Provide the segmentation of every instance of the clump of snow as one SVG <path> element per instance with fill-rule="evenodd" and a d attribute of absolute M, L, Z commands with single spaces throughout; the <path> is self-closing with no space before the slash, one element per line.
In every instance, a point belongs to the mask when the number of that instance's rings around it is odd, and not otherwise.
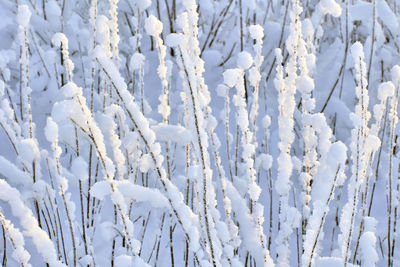
<path fill-rule="evenodd" d="M 68 83 L 64 85 L 61 89 L 61 90 L 63 94 L 66 98 L 71 98 L 75 96 L 79 93 L 80 89 L 79 88 L 76 84 L 72 82 L 68 82 Z"/>
<path fill-rule="evenodd" d="M 51 41 L 54 46 L 59 47 L 63 44 L 67 44 L 68 43 L 68 39 L 66 37 L 64 33 L 58 32 L 59 33 L 55 33 L 52 38 Z"/>
<path fill-rule="evenodd" d="M 250 68 L 253 63 L 253 59 L 249 52 L 245 52 L 247 51 L 243 51 L 239 53 L 237 60 L 237 66 L 242 69 L 245 70 L 249 68 Z"/>
<path fill-rule="evenodd" d="M 297 88 L 301 93 L 308 94 L 312 92 L 314 88 L 314 81 L 311 77 L 307 76 L 302 76 L 297 79 L 296 80 L 296 86 Z"/>
<path fill-rule="evenodd" d="M 263 28 L 260 25 L 256 24 L 258 25 L 250 25 L 248 29 L 249 29 L 249 32 L 252 39 L 262 39 L 264 36 L 264 32 Z"/>
<path fill-rule="evenodd" d="M 392 82 L 390 80 L 389 82 L 385 82 L 380 84 L 378 88 L 378 98 L 381 102 L 382 101 L 394 95 L 395 88 Z"/>
<path fill-rule="evenodd" d="M 147 33 L 148 34 L 152 36 L 156 37 L 160 35 L 163 29 L 163 23 L 154 16 L 152 15 L 151 15 L 147 18 L 146 18 L 144 27 Z"/>
<path fill-rule="evenodd" d="M 190 131 L 183 127 L 178 125 L 159 124 L 152 127 L 152 128 L 156 134 L 156 136 L 157 140 L 162 141 L 172 141 L 181 144 L 186 144 L 191 142 L 192 141 L 192 137 Z"/>
<path fill-rule="evenodd" d="M 340 5 L 334 0 L 322 0 L 319 2 L 319 6 L 323 14 L 330 14 L 334 17 L 338 17 L 341 15 L 342 9 Z"/>
<path fill-rule="evenodd" d="M 52 143 L 57 140 L 58 136 L 58 126 L 51 117 L 48 117 L 47 120 L 46 126 L 44 130 L 45 130 L 45 136 L 47 140 L 48 141 Z"/>
<path fill-rule="evenodd" d="M 26 5 L 19 5 L 18 7 L 18 11 L 16 19 L 17 19 L 17 23 L 21 26 L 25 28 L 28 27 L 30 20 L 31 16 L 31 12 L 28 6 Z"/>
<path fill-rule="evenodd" d="M 228 69 L 223 73 L 224 83 L 230 88 L 235 86 L 238 82 L 240 78 L 241 73 L 240 69 Z"/>
<path fill-rule="evenodd" d="M 39 159 L 40 157 L 40 152 L 38 147 L 36 143 L 33 139 L 22 139 L 18 144 L 18 150 L 22 159 L 23 159 L 27 162 L 32 162 Z"/>
<path fill-rule="evenodd" d="M 145 61 L 145 57 L 142 53 L 138 52 L 135 52 L 132 56 L 130 60 L 130 62 L 129 67 L 131 71 L 137 70 L 141 68 L 143 68 Z"/>

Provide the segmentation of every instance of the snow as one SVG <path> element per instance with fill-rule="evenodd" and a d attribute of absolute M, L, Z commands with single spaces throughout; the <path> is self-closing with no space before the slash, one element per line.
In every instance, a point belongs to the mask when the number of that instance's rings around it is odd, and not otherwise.
<path fill-rule="evenodd" d="M 249 32 L 252 39 L 262 39 L 264 36 L 264 31 L 260 24 L 259 26 L 258 24 L 256 25 L 250 25 L 249 28 Z"/>
<path fill-rule="evenodd" d="M 150 7 L 151 3 L 152 3 L 151 0 L 135 0 L 134 2 L 138 7 L 140 11 L 141 12 L 142 12 L 146 9 Z"/>
<path fill-rule="evenodd" d="M 243 51 L 238 54 L 237 62 L 237 66 L 242 69 L 245 70 L 246 70 L 251 67 L 252 63 L 253 65 L 253 59 L 249 52 Z"/>
<path fill-rule="evenodd" d="M 160 35 L 163 29 L 163 25 L 161 21 L 158 20 L 155 16 L 151 15 L 147 18 L 146 18 L 144 27 L 147 33 L 148 34 L 152 36 L 156 37 Z"/>
<path fill-rule="evenodd" d="M 109 183 L 106 181 L 101 181 L 96 183 L 91 187 L 90 191 L 93 196 L 100 200 L 102 200 L 108 195 L 111 193 L 111 189 Z"/>
<path fill-rule="evenodd" d="M 341 15 L 342 9 L 340 5 L 334 0 L 321 0 L 318 5 L 322 11 L 323 14 L 330 14 L 334 17 L 338 17 Z"/>
<path fill-rule="evenodd" d="M 143 54 L 139 52 L 135 52 L 131 57 L 129 67 L 132 71 L 138 70 L 144 66 L 145 62 L 145 56 Z"/>
<path fill-rule="evenodd" d="M 240 69 L 227 69 L 223 74 L 224 83 L 230 88 L 235 86 L 238 82 L 240 75 Z"/>
<path fill-rule="evenodd" d="M 28 27 L 30 20 L 31 16 L 31 12 L 28 6 L 26 5 L 19 5 L 18 7 L 18 11 L 16 19 L 18 24 L 23 27 L 26 28 Z"/>
<path fill-rule="evenodd" d="M 81 157 L 75 157 L 72 162 L 71 171 L 76 177 L 82 181 L 84 181 L 88 179 L 88 175 L 87 168 L 88 170 L 88 165 L 85 160 Z"/>
<path fill-rule="evenodd" d="M 388 98 L 393 96 L 395 91 L 395 88 L 392 82 L 390 80 L 389 82 L 385 82 L 379 85 L 378 90 L 378 98 L 381 102 L 382 101 Z"/>
<path fill-rule="evenodd" d="M 192 137 L 190 132 L 185 128 L 179 125 L 173 125 L 159 124 L 151 127 L 154 131 L 156 135 L 156 139 L 159 141 L 170 141 L 175 142 L 179 144 L 186 144 L 191 142 L 192 141 Z"/>

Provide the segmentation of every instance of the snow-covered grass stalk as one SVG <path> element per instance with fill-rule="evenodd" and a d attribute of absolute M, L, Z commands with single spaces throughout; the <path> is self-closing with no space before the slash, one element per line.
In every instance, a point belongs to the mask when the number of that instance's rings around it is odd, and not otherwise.
<path fill-rule="evenodd" d="M 312 206 L 312 212 L 308 218 L 307 228 L 304 236 L 302 260 L 302 266 L 313 266 L 321 251 L 321 247 L 320 243 L 324 236 L 323 228 L 327 214 L 328 214 L 330 201 L 334 198 L 335 189 L 343 184 L 345 180 L 344 168 L 345 170 L 346 152 L 347 148 L 343 143 L 339 141 L 332 144 L 330 140 L 332 137 L 332 132 L 326 122 L 324 115 L 319 113 L 319 114 L 310 115 L 309 117 L 319 136 L 320 165 L 317 172 L 313 178 L 313 185 L 310 199 Z"/>
<path fill-rule="evenodd" d="M 314 81 L 312 77 L 312 72 L 315 65 L 315 57 L 313 53 L 309 53 L 307 47 L 306 42 L 304 41 L 301 27 L 299 27 L 297 33 L 297 49 L 300 74 L 296 81 L 296 88 L 301 92 L 302 136 L 303 153 L 302 166 L 302 171 L 299 178 L 302 185 L 302 195 L 301 199 L 302 209 L 302 234 L 304 235 L 307 227 L 308 219 L 310 215 L 310 209 L 309 205 L 311 198 L 310 192 L 313 178 L 317 171 L 318 166 L 317 151 L 318 142 L 315 132 L 315 126 L 310 116 L 313 112 L 315 107 L 315 99 L 311 96 L 314 88 Z"/>
<path fill-rule="evenodd" d="M 396 213 L 394 212 L 398 205 L 398 198 L 396 195 L 398 170 L 395 172 L 397 166 L 393 166 L 398 162 L 397 154 L 396 156 L 395 153 L 394 148 L 396 144 L 396 133 L 395 133 L 399 118 L 398 117 L 398 106 L 400 73 L 400 67 L 397 65 L 393 67 L 391 72 L 392 76 L 392 80 L 395 86 L 394 92 L 390 98 L 389 102 L 390 108 L 388 115 L 389 120 L 389 164 L 388 177 L 386 186 L 387 208 L 388 217 L 387 220 L 387 262 L 388 266 L 393 266 L 392 254 L 394 253 L 392 246 L 396 237 L 393 235 L 396 231 L 395 227 L 397 218 L 396 217 Z"/>
<path fill-rule="evenodd" d="M 33 215 L 30 209 L 26 206 L 21 198 L 20 192 L 16 188 L 12 187 L 4 180 L 0 179 L 0 199 L 8 203 L 14 216 L 19 219 L 21 225 L 24 230 L 24 235 L 32 238 L 33 243 L 39 253 L 43 258 L 45 262 L 52 266 L 60 267 L 64 267 L 67 265 L 62 264 L 58 259 L 56 251 L 52 242 L 46 232 L 39 227 L 38 222 Z"/>
<path fill-rule="evenodd" d="M 271 260 L 266 245 L 266 241 L 262 225 L 264 221 L 263 211 L 263 207 L 258 201 L 261 191 L 261 189 L 256 181 L 256 171 L 254 166 L 255 150 L 254 138 L 255 132 L 249 130 L 249 114 L 246 107 L 244 80 L 245 71 L 253 64 L 253 59 L 249 53 L 245 52 L 241 52 L 238 56 L 238 69 L 229 69 L 224 72 L 224 82 L 229 87 L 236 86 L 236 93 L 233 98 L 233 102 L 236 107 L 236 122 L 241 134 L 241 143 L 242 151 L 241 158 L 243 162 L 239 168 L 242 175 L 247 184 L 247 191 L 250 203 L 249 204 L 249 209 L 255 223 L 258 235 L 258 241 L 263 249 L 265 254 L 261 255 L 253 254 L 254 252 L 250 251 L 250 254 L 255 258 L 257 262 L 271 264 Z"/>
<path fill-rule="evenodd" d="M 119 60 L 120 62 L 119 55 L 119 42 L 120 38 L 119 33 L 117 11 L 117 7 L 119 0 L 109 0 L 109 6 L 110 24 L 110 29 L 111 37 L 110 35 L 111 44 L 112 58 L 117 66 L 119 66 Z"/>
<path fill-rule="evenodd" d="M 60 194 L 62 198 L 69 226 L 71 237 L 73 256 L 73 263 L 75 267 L 77 264 L 77 249 L 75 229 L 76 224 L 74 210 L 75 212 L 75 205 L 70 199 L 71 194 L 67 193 L 68 187 L 68 181 L 63 175 L 62 171 L 62 167 L 60 163 L 60 158 L 62 151 L 58 143 L 58 127 L 56 123 L 48 116 L 45 133 L 47 139 L 51 144 L 53 152 L 53 168 L 49 172 L 55 171 L 54 175 L 56 178 Z"/>
<path fill-rule="evenodd" d="M 254 134 L 253 137 L 254 141 L 256 140 L 257 126 L 257 120 L 259 104 L 259 90 L 261 78 L 260 68 L 263 62 L 264 58 L 262 55 L 263 40 L 264 34 L 263 28 L 259 25 L 251 25 L 249 28 L 249 33 L 250 31 L 251 38 L 255 40 L 254 49 L 255 53 L 254 62 L 254 66 L 249 69 L 249 80 L 250 84 L 254 89 L 252 102 L 251 109 L 249 114 L 249 118 L 251 125 L 252 130 Z"/>
<path fill-rule="evenodd" d="M 395 92 L 395 88 L 392 82 L 388 81 L 380 84 L 378 88 L 378 98 L 380 102 L 373 107 L 373 111 L 374 123 L 371 125 L 369 135 L 378 137 L 381 127 L 384 113 L 385 114 L 388 101 L 389 98 L 393 96 Z M 361 235 L 364 230 L 364 220 L 367 216 L 367 208 L 368 202 L 367 202 L 370 197 L 370 191 L 369 187 L 370 183 L 370 179 L 372 175 L 372 166 L 375 156 L 376 149 L 370 153 L 369 158 L 369 162 L 367 168 L 366 180 L 362 188 L 361 195 L 361 200 L 362 198 L 360 213 L 362 218 L 361 219 L 360 226 L 358 230 L 358 234 L 356 239 L 356 243 L 354 253 L 353 261 L 355 261 L 360 242 Z"/>
<path fill-rule="evenodd" d="M 23 235 L 11 222 L 11 221 L 6 219 L 1 211 L 0 212 L 0 223 L 1 223 L 6 234 L 11 243 L 14 250 L 12 254 L 12 257 L 23 267 L 27 267 L 32 265 L 28 262 L 31 256 L 28 251 L 25 250 L 25 243 Z"/>
<path fill-rule="evenodd" d="M 369 98 L 367 89 L 366 70 L 364 59 L 363 47 L 361 43 L 357 42 L 351 46 L 351 51 L 355 64 L 355 78 L 357 82 L 356 89 L 356 95 L 358 102 L 355 108 L 355 112 L 349 116 L 352 121 L 354 126 L 351 133 L 352 137 L 350 146 L 352 162 L 351 175 L 348 185 L 348 201 L 342 211 L 340 222 L 341 235 L 339 237 L 339 241 L 344 265 L 347 266 L 350 255 L 350 251 L 360 194 L 361 188 L 365 181 L 368 173 L 369 159 L 372 153 L 377 150 L 380 144 L 380 140 L 375 136 L 370 134 L 368 126 L 368 122 L 371 116 L 368 110 Z"/>
<path fill-rule="evenodd" d="M 29 55 L 28 28 L 30 20 L 31 14 L 28 6 L 24 5 L 18 6 L 17 21 L 19 25 L 18 39 L 20 44 L 20 106 L 20 113 L 21 119 L 24 123 L 23 130 L 23 134 L 25 138 L 32 138 L 33 136 L 32 114 L 31 107 L 31 89 L 29 85 Z"/>
<path fill-rule="evenodd" d="M 278 92 L 278 104 L 279 114 L 278 121 L 280 141 L 278 145 L 280 152 L 277 160 L 278 164 L 278 176 L 275 184 L 275 188 L 279 195 L 279 207 L 280 211 L 279 218 L 280 227 L 276 241 L 277 245 L 278 264 L 282 266 L 289 266 L 289 241 L 293 228 L 297 227 L 299 214 L 296 208 L 289 206 L 289 194 L 291 186 L 290 178 L 293 170 L 293 165 L 291 155 L 291 149 L 294 138 L 294 123 L 293 116 L 295 108 L 295 100 L 297 72 L 298 57 L 297 50 L 301 28 L 300 17 L 302 10 L 298 0 L 293 0 L 290 12 L 290 32 L 286 44 L 289 56 L 285 71 L 286 75 L 285 79 L 282 64 L 282 53 L 280 49 L 275 49 L 277 66 L 276 69 L 276 76 L 274 80 L 275 87 Z"/>

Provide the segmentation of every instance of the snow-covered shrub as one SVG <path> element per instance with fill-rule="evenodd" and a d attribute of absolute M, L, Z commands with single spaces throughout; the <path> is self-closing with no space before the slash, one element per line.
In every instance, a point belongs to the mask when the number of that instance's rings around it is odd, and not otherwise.
<path fill-rule="evenodd" d="M 400 81 L 399 52 L 399 19 L 396 1 L 339 1 L 173 0 L 168 1 L 154 0 L 1 0 L 0 5 L 0 163 L 0 258 L 2 266 L 231 266 L 395 266 L 400 264 L 398 233 L 400 191 L 399 174 L 398 102 Z"/>

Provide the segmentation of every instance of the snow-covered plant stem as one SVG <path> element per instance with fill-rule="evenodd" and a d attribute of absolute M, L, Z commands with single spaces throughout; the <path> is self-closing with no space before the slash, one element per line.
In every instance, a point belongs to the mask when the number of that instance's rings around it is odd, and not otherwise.
<path fill-rule="evenodd" d="M 249 119 L 251 124 L 251 128 L 253 132 L 253 143 L 256 139 L 257 127 L 257 120 L 259 104 L 259 90 L 261 77 L 260 68 L 263 62 L 264 58 L 262 55 L 263 39 L 264 35 L 263 28 L 259 25 L 251 25 L 249 28 L 250 36 L 255 40 L 254 49 L 256 53 L 254 60 L 254 65 L 249 71 L 249 80 L 250 84 L 254 89 L 252 103 L 249 115 Z"/>
<path fill-rule="evenodd" d="M 398 115 L 398 105 L 400 82 L 400 67 L 397 65 L 392 68 L 392 79 L 394 83 L 395 87 L 394 93 L 390 100 L 389 121 L 389 166 L 387 183 L 386 187 L 387 205 L 387 211 L 388 215 L 387 222 L 387 244 L 388 248 L 387 255 L 387 262 L 388 266 L 393 266 L 392 252 L 392 244 L 395 238 L 394 233 L 397 231 L 394 227 L 396 219 L 394 211 L 398 204 L 397 203 L 398 199 L 396 197 L 396 178 L 397 173 L 395 173 L 396 166 L 392 166 L 398 162 L 397 155 L 394 154 L 394 148 L 396 144 L 396 137 L 395 130 L 399 120 Z"/>
<path fill-rule="evenodd" d="M 47 119 L 46 134 L 46 138 L 51 144 L 53 152 L 53 156 L 55 168 L 55 177 L 56 175 L 60 194 L 62 198 L 69 226 L 71 237 L 73 256 L 73 263 L 75 267 L 77 264 L 77 248 L 75 234 L 75 224 L 76 226 L 74 211 L 75 207 L 74 203 L 70 199 L 70 194 L 66 194 L 68 187 L 68 180 L 63 176 L 62 172 L 62 168 L 60 164 L 61 149 L 58 144 L 58 127 L 56 123 L 50 117 Z"/>
<path fill-rule="evenodd" d="M 395 88 L 392 82 L 386 82 L 381 84 L 378 88 L 378 98 L 380 102 L 374 106 L 373 110 L 373 114 L 375 121 L 371 126 L 369 134 L 373 136 L 378 136 L 381 129 L 381 125 L 383 118 L 384 113 L 385 115 L 388 98 L 392 97 L 395 92 Z M 369 183 L 372 175 L 372 166 L 376 151 L 372 151 L 369 156 L 369 160 L 367 173 L 365 182 L 361 192 L 361 200 L 362 198 L 360 214 L 361 214 L 361 219 L 362 217 L 358 231 L 354 253 L 353 262 L 355 262 L 360 242 L 360 239 L 364 230 L 364 220 L 369 216 L 367 213 L 367 202 L 370 197 Z M 391 162 L 389 172 L 391 172 Z"/>
<path fill-rule="evenodd" d="M 112 58 L 117 66 L 119 66 L 119 49 L 118 44 L 120 39 L 119 35 L 117 11 L 117 7 L 119 0 L 109 0 L 109 14 L 111 19 L 110 22 L 110 26 L 111 36 L 110 41 L 111 39 L 111 44 Z"/>
<path fill-rule="evenodd" d="M 279 217 L 280 227 L 276 241 L 277 245 L 278 263 L 281 266 L 289 266 L 289 239 L 294 227 L 296 227 L 299 214 L 296 208 L 289 206 L 289 194 L 291 186 L 290 178 L 292 174 L 293 166 L 291 155 L 291 147 L 294 140 L 294 123 L 293 116 L 295 108 L 295 101 L 294 96 L 296 92 L 297 66 L 297 48 L 301 29 L 300 16 L 302 10 L 298 0 L 292 1 L 292 8 L 290 12 L 290 33 L 286 42 L 287 49 L 289 54 L 289 58 L 286 68 L 287 77 L 285 79 L 282 64 L 282 55 L 280 49 L 275 49 L 277 66 L 276 69 L 276 77 L 274 80 L 274 85 L 278 92 L 278 100 L 279 114 L 278 121 L 280 142 L 278 146 L 280 151 L 278 158 L 278 177 L 275 184 L 275 187 L 279 195 L 279 205 L 280 213 Z"/>
<path fill-rule="evenodd" d="M 1 223 L 3 227 L 3 231 L 5 231 L 11 243 L 14 250 L 13 254 L 12 255 L 15 260 L 23 267 L 30 267 L 29 260 L 31 256 L 30 255 L 25 249 L 25 243 L 24 238 L 21 232 L 16 228 L 14 226 L 9 220 L 5 219 L 5 218 L 2 212 L 0 210 L 0 223 Z"/>
<path fill-rule="evenodd" d="M 57 254 L 53 244 L 46 232 L 38 226 L 38 221 L 34 217 L 30 209 L 27 207 L 25 205 L 18 190 L 12 187 L 4 180 L 0 178 L 0 199 L 6 202 L 10 205 L 13 215 L 19 219 L 21 225 L 24 230 L 24 235 L 32 238 L 33 243 L 36 248 L 43 258 L 50 266 L 61 267 L 67 267 L 58 261 Z"/>
<path fill-rule="evenodd" d="M 350 146 L 352 163 L 351 177 L 348 186 L 348 201 L 343 209 L 340 222 L 341 234 L 339 238 L 344 265 L 347 266 L 350 255 L 350 248 L 354 227 L 361 188 L 367 176 L 368 171 L 369 159 L 373 152 L 377 150 L 380 144 L 379 139 L 375 136 L 370 134 L 368 126 L 368 122 L 371 116 L 368 110 L 369 98 L 367 89 L 366 70 L 364 59 L 363 47 L 361 43 L 357 42 L 351 46 L 351 51 L 355 64 L 355 77 L 357 82 L 356 91 L 358 102 L 355 108 L 355 112 L 351 114 L 350 119 L 353 121 L 354 127 L 352 131 L 352 137 Z"/>
<path fill-rule="evenodd" d="M 307 227 L 303 244 L 302 266 L 306 266 L 310 267 L 314 265 L 315 261 L 319 254 L 320 250 L 320 241 L 324 238 L 323 228 L 329 209 L 329 203 L 334 197 L 334 192 L 336 187 L 343 185 L 345 179 L 344 168 L 345 170 L 346 152 L 347 148 L 340 141 L 332 144 L 330 140 L 332 137 L 332 132 L 326 122 L 325 117 L 319 113 L 318 114 L 310 115 L 310 119 L 317 132 L 318 131 L 321 156 L 320 166 L 314 178 L 311 201 L 313 209 L 308 219 Z"/>

